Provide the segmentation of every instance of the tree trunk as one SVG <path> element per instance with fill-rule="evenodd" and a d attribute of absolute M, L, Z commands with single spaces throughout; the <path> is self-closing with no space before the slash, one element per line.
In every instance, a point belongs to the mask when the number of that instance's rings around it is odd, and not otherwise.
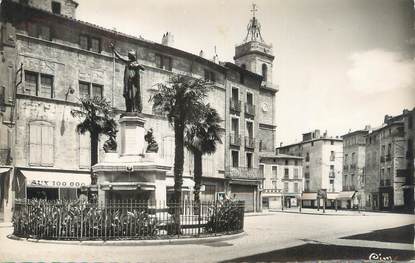
<path fill-rule="evenodd" d="M 201 152 L 197 151 L 195 151 L 194 153 L 193 151 L 194 157 L 194 179 L 195 183 L 194 190 L 194 198 L 195 204 L 197 207 L 200 203 L 200 192 L 202 176 L 202 156 Z"/>
<path fill-rule="evenodd" d="M 184 125 L 181 121 L 175 120 L 174 126 L 175 134 L 175 146 L 174 169 L 174 182 L 175 180 L 174 189 L 174 204 L 176 208 L 174 217 L 176 230 L 176 234 L 180 234 L 180 216 L 181 200 L 181 196 L 183 180 L 182 175 L 183 175 L 184 155 Z"/>
<path fill-rule="evenodd" d="M 91 131 L 90 135 L 91 143 L 90 151 L 91 163 L 91 185 L 95 185 L 97 184 L 97 180 L 96 176 L 92 173 L 92 166 L 98 163 L 98 143 L 99 135 L 96 133 L 92 133 Z"/>

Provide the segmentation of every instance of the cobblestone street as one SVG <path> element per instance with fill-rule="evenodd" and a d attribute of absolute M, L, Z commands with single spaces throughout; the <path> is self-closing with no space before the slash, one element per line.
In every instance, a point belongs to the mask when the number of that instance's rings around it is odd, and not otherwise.
<path fill-rule="evenodd" d="M 245 228 L 246 234 L 237 239 L 199 244 L 175 245 L 148 245 L 143 246 L 125 245 L 120 246 L 113 242 L 106 244 L 102 242 L 92 245 L 83 245 L 79 243 L 63 244 L 40 243 L 18 240 L 12 240 L 7 237 L 12 231 L 11 227 L 4 226 L 0 227 L 0 261 L 100 261 L 177 262 L 213 262 L 230 260 L 257 255 L 263 253 L 305 245 L 323 244 L 327 246 L 346 247 L 363 248 L 377 248 L 375 252 L 392 250 L 399 255 L 400 251 L 407 256 L 409 250 L 413 249 L 413 244 L 367 240 L 349 239 L 339 239 L 341 238 L 389 228 L 394 228 L 413 224 L 415 217 L 411 215 L 378 213 L 365 213 L 361 216 L 343 215 L 318 216 L 306 214 L 302 214 L 270 212 L 266 214 L 259 214 L 245 217 Z M 372 252 L 368 249 L 368 253 L 363 259 L 368 259 Z M 275 262 L 279 258 L 273 258 Z M 387 256 L 387 252 L 382 254 Z"/>

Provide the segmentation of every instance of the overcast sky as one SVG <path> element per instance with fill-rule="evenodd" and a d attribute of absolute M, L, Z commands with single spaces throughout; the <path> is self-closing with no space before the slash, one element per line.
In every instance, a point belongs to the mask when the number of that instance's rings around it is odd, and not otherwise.
<path fill-rule="evenodd" d="M 300 140 L 302 133 L 315 129 L 327 130 L 329 135 L 343 135 L 350 129 L 361 129 L 367 124 L 379 127 L 385 114 L 399 115 L 405 107 L 411 109 L 415 107 L 415 64 L 410 52 L 408 41 L 411 33 L 413 4 L 408 0 L 255 0 L 258 7 L 257 15 L 262 27 L 262 35 L 267 43 L 272 43 L 275 57 L 273 77 L 280 89 L 276 97 L 277 144 L 282 141 L 286 144 Z M 79 4 L 77 15 L 79 19 L 130 34 L 143 37 L 152 41 L 160 42 L 163 34 L 168 31 L 173 33 L 175 40 L 175 47 L 196 54 L 203 48 L 206 57 L 212 57 L 216 45 L 220 61 L 232 61 L 235 45 L 242 42 L 251 14 L 252 1 L 232 0 L 212 0 L 206 1 L 184 0 L 78 0 Z"/>

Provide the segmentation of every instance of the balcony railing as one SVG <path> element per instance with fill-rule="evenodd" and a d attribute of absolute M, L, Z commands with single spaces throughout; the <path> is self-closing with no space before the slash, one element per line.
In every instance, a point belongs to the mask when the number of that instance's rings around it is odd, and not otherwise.
<path fill-rule="evenodd" d="M 226 175 L 228 178 L 235 179 L 249 179 L 254 180 L 263 179 L 264 177 L 262 172 L 257 168 L 237 167 L 228 167 L 226 170 Z"/>
<path fill-rule="evenodd" d="M 235 146 L 240 146 L 241 144 L 241 138 L 239 134 L 231 134 L 230 137 L 230 145 Z"/>
<path fill-rule="evenodd" d="M 12 161 L 11 154 L 11 149 L 9 148 L 5 148 L 7 149 L 0 149 L 0 165 L 10 165 Z"/>
<path fill-rule="evenodd" d="M 230 110 L 231 110 L 235 112 L 240 112 L 241 110 L 241 101 L 239 100 L 234 99 L 230 99 Z"/>
<path fill-rule="evenodd" d="M 251 116 L 255 116 L 255 105 L 250 104 L 246 103 L 245 104 L 245 114 L 247 114 Z"/>
<path fill-rule="evenodd" d="M 254 149 L 255 147 L 255 139 L 251 137 L 247 136 L 245 136 L 245 147 L 247 148 Z"/>

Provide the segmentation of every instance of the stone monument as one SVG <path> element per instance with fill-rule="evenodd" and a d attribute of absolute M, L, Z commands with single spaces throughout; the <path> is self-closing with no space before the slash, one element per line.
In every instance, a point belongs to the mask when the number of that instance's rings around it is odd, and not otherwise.
<path fill-rule="evenodd" d="M 109 201 L 124 201 L 128 200 L 143 201 L 153 201 L 159 203 L 166 201 L 166 173 L 171 170 L 171 165 L 166 164 L 157 154 L 158 148 L 157 142 L 154 140 L 152 128 L 145 134 L 145 119 L 141 113 L 142 108 L 139 77 L 140 79 L 139 70 L 145 69 L 139 65 L 137 61 L 131 61 L 136 58 L 129 54 L 129 59 L 126 66 L 125 70 L 124 87 L 124 94 L 126 106 L 126 113 L 122 114 L 119 119 L 120 129 L 118 141 L 120 146 L 116 151 L 109 151 L 105 153 L 104 161 L 98 163 L 91 168 L 97 177 L 98 201 L 102 205 Z M 112 47 L 117 57 L 122 58 L 115 50 L 113 44 Z"/>

